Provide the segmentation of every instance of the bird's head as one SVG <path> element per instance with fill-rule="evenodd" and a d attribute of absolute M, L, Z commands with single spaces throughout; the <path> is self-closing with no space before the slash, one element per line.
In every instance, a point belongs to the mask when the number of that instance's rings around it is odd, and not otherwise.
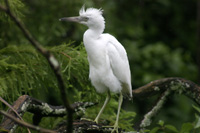
<path fill-rule="evenodd" d="M 86 25 L 90 28 L 102 28 L 100 29 L 104 28 L 103 29 L 105 28 L 105 23 L 104 19 L 102 15 L 103 11 L 102 9 L 90 8 L 89 8 L 85 10 L 85 9 L 84 5 L 80 10 L 79 12 L 79 16 L 71 17 L 65 17 L 58 20 L 63 21 L 67 21 L 76 22 Z"/>

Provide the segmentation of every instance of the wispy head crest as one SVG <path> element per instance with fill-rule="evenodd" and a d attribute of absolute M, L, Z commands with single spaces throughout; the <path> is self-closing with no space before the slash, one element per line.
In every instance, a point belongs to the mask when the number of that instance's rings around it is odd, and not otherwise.
<path fill-rule="evenodd" d="M 100 8 L 101 9 L 91 8 L 87 8 L 85 11 L 85 5 L 83 5 L 79 12 L 80 17 L 81 16 L 86 15 L 102 15 L 103 14 L 103 10 Z"/>
<path fill-rule="evenodd" d="M 85 3 L 79 11 L 79 15 L 86 13 L 85 12 Z"/>

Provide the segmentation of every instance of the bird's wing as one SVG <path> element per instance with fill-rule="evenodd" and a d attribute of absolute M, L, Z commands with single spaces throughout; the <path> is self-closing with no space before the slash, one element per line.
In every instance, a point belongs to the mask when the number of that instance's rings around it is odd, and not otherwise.
<path fill-rule="evenodd" d="M 126 96 L 132 97 L 132 93 L 131 78 L 129 63 L 126 52 L 123 46 L 119 43 L 117 39 L 111 35 L 107 34 L 106 35 L 108 39 L 107 46 L 107 50 L 110 61 L 110 64 L 114 74 L 120 81 L 122 84 L 123 89 L 122 90 L 123 94 L 128 95 Z"/>

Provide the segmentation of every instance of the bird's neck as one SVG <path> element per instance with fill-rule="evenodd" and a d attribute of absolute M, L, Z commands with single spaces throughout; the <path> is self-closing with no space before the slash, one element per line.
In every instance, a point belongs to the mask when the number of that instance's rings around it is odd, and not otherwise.
<path fill-rule="evenodd" d="M 99 30 L 90 28 L 84 33 L 83 40 L 87 53 L 89 54 L 87 55 L 91 55 L 95 54 L 94 51 L 95 53 L 96 45 L 95 47 L 96 42 L 100 37 L 103 32 L 103 30 Z"/>
<path fill-rule="evenodd" d="M 97 26 L 93 26 L 89 27 L 89 28 L 85 33 L 87 36 L 92 38 L 95 39 L 99 38 L 99 36 L 103 33 L 105 26 L 106 25 L 99 25 Z"/>

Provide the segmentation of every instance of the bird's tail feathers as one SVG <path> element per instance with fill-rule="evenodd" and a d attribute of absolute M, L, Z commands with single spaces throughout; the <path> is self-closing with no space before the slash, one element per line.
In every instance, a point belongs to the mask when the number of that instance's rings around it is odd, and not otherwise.
<path fill-rule="evenodd" d="M 126 98 L 130 100 L 132 99 L 132 89 L 130 85 L 126 83 L 122 83 L 122 93 L 125 99 Z"/>

